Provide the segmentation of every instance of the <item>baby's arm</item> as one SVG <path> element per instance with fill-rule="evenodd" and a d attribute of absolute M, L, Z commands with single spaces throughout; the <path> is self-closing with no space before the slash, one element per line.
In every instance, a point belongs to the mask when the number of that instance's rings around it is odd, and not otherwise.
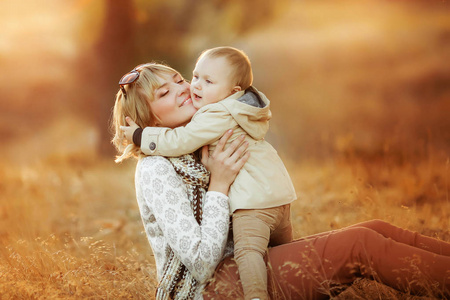
<path fill-rule="evenodd" d="M 130 117 L 126 117 L 126 122 L 127 122 L 129 126 L 120 126 L 120 130 L 121 129 L 123 133 L 125 138 L 129 141 L 134 143 L 135 145 L 140 146 L 140 141 L 139 139 L 139 144 L 136 144 L 134 141 L 134 135 L 137 129 L 141 129 L 140 130 L 142 134 L 142 130 Z"/>
<path fill-rule="evenodd" d="M 160 127 L 147 127 L 143 129 L 140 148 L 147 155 L 178 156 L 191 153 L 205 145 L 211 144 L 220 138 L 226 130 L 231 129 L 235 126 L 234 121 L 230 115 L 225 109 L 213 108 L 217 106 L 213 106 L 209 109 L 196 115 L 186 126 L 173 129 Z M 128 140 L 132 140 L 132 133 L 138 126 L 130 126 L 129 134 L 126 133 Z"/>

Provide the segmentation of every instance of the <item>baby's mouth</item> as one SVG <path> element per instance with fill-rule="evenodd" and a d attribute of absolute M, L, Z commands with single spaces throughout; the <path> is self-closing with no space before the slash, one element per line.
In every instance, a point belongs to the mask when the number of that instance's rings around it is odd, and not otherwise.
<path fill-rule="evenodd" d="M 194 99 L 197 100 L 197 101 L 202 99 L 202 97 L 194 93 L 193 92 Z"/>

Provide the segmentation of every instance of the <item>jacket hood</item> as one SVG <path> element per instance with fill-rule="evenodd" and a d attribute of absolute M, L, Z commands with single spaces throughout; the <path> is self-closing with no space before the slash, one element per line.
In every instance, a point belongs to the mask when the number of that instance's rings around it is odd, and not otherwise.
<path fill-rule="evenodd" d="M 249 87 L 247 90 L 238 92 L 219 102 L 226 107 L 238 124 L 244 130 L 254 139 L 257 140 L 263 139 L 267 132 L 269 127 L 269 121 L 271 117 L 270 102 L 266 96 L 253 87 Z"/>

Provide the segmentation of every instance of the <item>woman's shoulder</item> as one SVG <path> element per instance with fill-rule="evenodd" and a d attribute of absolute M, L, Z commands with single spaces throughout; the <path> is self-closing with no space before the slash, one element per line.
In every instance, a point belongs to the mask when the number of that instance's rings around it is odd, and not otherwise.
<path fill-rule="evenodd" d="M 137 172 L 142 173 L 146 172 L 155 173 L 159 175 L 163 175 L 171 172 L 174 171 L 173 166 L 167 158 L 162 156 L 146 156 L 140 159 L 139 160 L 137 166 Z"/>
<path fill-rule="evenodd" d="M 139 159 L 138 162 L 139 165 L 147 165 L 162 164 L 166 164 L 166 163 L 170 164 L 169 160 L 165 157 L 157 155 L 153 155 L 155 156 L 145 156 Z"/>

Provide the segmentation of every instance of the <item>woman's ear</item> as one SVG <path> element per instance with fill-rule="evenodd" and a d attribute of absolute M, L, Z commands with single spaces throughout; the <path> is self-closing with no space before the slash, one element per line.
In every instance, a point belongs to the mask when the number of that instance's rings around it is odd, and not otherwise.
<path fill-rule="evenodd" d="M 159 127 L 161 125 L 159 121 L 157 120 L 153 120 L 150 125 L 152 127 Z"/>
<path fill-rule="evenodd" d="M 158 117 L 156 117 L 151 111 L 150 126 L 151 127 L 157 127 L 161 126 L 161 122 Z"/>

